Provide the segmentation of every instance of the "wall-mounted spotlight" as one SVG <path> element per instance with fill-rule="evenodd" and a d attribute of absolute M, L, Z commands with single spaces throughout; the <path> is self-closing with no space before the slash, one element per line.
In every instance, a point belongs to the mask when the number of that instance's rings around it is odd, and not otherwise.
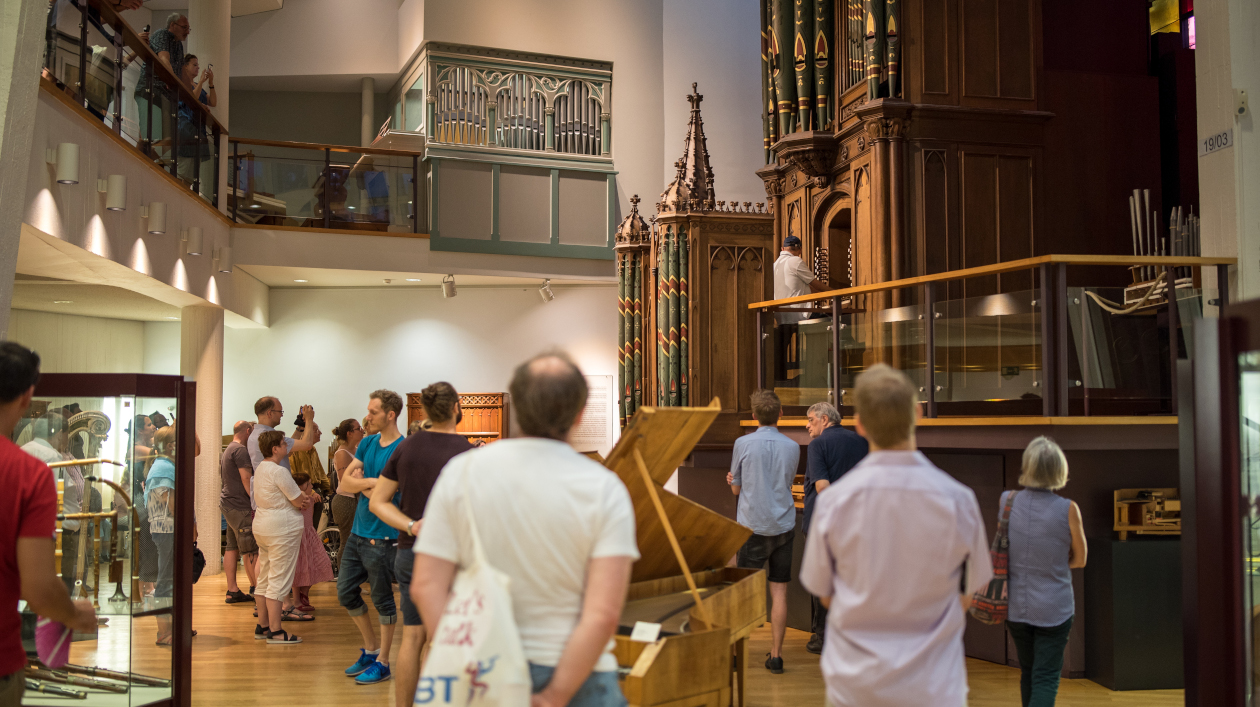
<path fill-rule="evenodd" d="M 442 292 L 444 298 L 454 298 L 457 294 L 457 289 L 453 274 L 451 274 L 444 277 L 442 281 Z"/>
<path fill-rule="evenodd" d="M 541 298 L 544 302 L 551 302 L 555 296 L 550 285 L 550 279 L 546 279 L 538 291 Z"/>
<path fill-rule="evenodd" d="M 61 143 L 55 148 L 46 148 L 46 162 L 56 166 L 56 182 L 63 184 L 79 184 L 79 145 L 72 143 Z"/>
<path fill-rule="evenodd" d="M 199 227 L 193 226 L 184 230 L 182 234 L 182 239 L 186 246 L 186 254 L 198 256 L 203 255 L 203 230 Z"/>
<path fill-rule="evenodd" d="M 217 268 L 220 273 L 231 273 L 232 269 L 231 252 L 230 246 L 223 246 L 215 250 L 214 259 L 217 263 Z"/>
<path fill-rule="evenodd" d="M 126 207 L 126 189 L 127 185 L 125 175 L 109 175 L 108 179 L 97 179 L 97 188 L 98 192 L 106 194 L 106 209 L 112 211 L 123 211 Z"/>
<path fill-rule="evenodd" d="M 146 218 L 148 221 L 147 233 L 151 234 L 166 234 L 166 204 L 161 202 L 151 202 L 146 206 L 142 207 L 142 218 Z"/>

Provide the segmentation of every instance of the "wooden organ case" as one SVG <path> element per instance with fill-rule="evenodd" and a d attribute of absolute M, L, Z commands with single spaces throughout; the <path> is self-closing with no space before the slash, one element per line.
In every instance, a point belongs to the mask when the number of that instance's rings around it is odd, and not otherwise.
<path fill-rule="evenodd" d="M 502 392 L 496 393 L 460 393 L 459 400 L 463 417 L 457 428 L 457 432 L 466 436 L 470 443 L 489 442 L 507 438 L 509 434 L 509 394 Z M 413 423 L 425 420 L 427 416 L 422 405 L 420 393 L 407 393 L 407 416 L 408 430 Z"/>
<path fill-rule="evenodd" d="M 624 481 L 634 503 L 640 559 L 634 566 L 615 651 L 620 666 L 622 690 L 631 706 L 718 707 L 732 703 L 732 654 L 734 659 L 735 690 L 742 706 L 748 635 L 767 620 L 765 571 L 731 568 L 724 566 L 752 533 L 749 529 L 705 507 L 665 490 L 663 486 L 720 414 L 720 402 L 716 399 L 707 407 L 644 407 L 632 418 L 604 464 Z M 649 644 L 630 640 L 629 633 L 637 621 L 662 624 L 660 638 Z"/>

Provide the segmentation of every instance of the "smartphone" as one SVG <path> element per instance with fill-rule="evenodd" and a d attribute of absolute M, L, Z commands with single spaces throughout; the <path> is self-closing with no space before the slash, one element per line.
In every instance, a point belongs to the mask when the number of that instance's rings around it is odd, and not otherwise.
<path fill-rule="evenodd" d="M 146 33 L 150 31 L 150 26 L 151 25 L 147 24 L 142 28 L 142 33 Z"/>
<path fill-rule="evenodd" d="M 213 69 L 213 64 L 211 63 L 207 65 L 207 69 L 212 71 Z"/>

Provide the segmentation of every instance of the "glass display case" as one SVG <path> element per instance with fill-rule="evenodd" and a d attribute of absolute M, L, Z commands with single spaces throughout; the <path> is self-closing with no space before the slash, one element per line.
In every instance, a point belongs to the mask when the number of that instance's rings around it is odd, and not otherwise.
<path fill-rule="evenodd" d="M 73 635 L 68 664 L 55 670 L 38 663 L 34 642 L 35 616 L 23 610 L 23 639 L 31 660 L 23 705 L 64 704 L 68 700 L 91 706 L 189 705 L 193 532 L 193 482 L 195 386 L 181 377 L 128 374 L 45 374 L 38 383 L 30 410 L 15 429 L 13 442 L 48 463 L 56 477 L 60 507 L 57 526 L 57 569 L 72 598 L 93 602 L 99 621 L 96 633 Z"/>

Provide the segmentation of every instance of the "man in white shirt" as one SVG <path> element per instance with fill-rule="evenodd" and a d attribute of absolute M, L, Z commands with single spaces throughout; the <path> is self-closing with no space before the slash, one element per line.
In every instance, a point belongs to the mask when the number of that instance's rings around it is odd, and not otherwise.
<path fill-rule="evenodd" d="M 815 275 L 802 258 L 802 245 L 798 236 L 787 236 L 784 240 L 780 254 L 774 265 L 774 299 L 781 299 L 823 292 L 829 289 Z M 804 315 L 783 315 L 787 317 L 795 317 L 792 322 L 800 320 Z M 801 305 L 802 310 L 809 305 Z M 787 324 L 787 319 L 780 319 Z"/>
<path fill-rule="evenodd" d="M 425 625 L 436 627 L 446 604 L 456 569 L 471 561 L 471 543 L 463 497 L 467 492 L 489 564 L 509 576 L 513 608 L 533 682 L 533 707 L 614 707 L 626 704 L 617 682 L 617 663 L 611 651 L 633 563 L 638 557 L 633 506 L 625 486 L 611 471 L 578 453 L 567 441 L 571 430 L 577 428 L 587 396 L 587 385 L 579 369 L 564 354 L 544 354 L 517 367 L 509 388 L 517 418 L 525 437 L 505 440 L 454 457 L 444 468 L 431 493 L 417 542 L 411 596 L 419 607 Z"/>
<path fill-rule="evenodd" d="M 855 426 L 870 444 L 870 454 L 818 497 L 800 573 L 803 586 L 829 608 L 821 666 L 827 686 L 827 702 L 838 707 L 965 706 L 968 691 L 963 642 L 966 609 L 974 592 L 988 585 L 992 573 L 985 527 L 974 492 L 931 464 L 916 448 L 914 429 L 918 414 L 917 392 L 905 375 L 879 363 L 857 378 Z"/>

